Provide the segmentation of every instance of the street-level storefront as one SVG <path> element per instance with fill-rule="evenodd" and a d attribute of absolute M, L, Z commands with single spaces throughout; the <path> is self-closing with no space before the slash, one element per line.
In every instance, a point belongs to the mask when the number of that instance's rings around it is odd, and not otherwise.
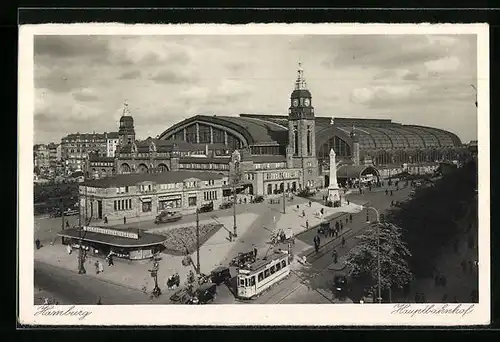
<path fill-rule="evenodd" d="M 160 235 L 142 232 L 137 229 L 114 229 L 105 227 L 93 226 L 84 226 L 80 228 L 68 228 L 57 234 L 63 238 L 63 243 L 70 246 L 75 249 L 79 249 L 81 239 L 82 248 L 92 255 L 107 256 L 110 252 L 117 257 L 133 260 L 139 260 L 151 258 L 156 253 L 164 249 L 165 237 Z"/>

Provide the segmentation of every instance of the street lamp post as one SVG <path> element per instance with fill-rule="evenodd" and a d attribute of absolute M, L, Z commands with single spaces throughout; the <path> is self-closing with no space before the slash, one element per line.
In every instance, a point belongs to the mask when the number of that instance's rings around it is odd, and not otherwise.
<path fill-rule="evenodd" d="M 367 223 L 371 223 L 370 222 L 368 214 L 368 209 L 371 209 L 375 211 L 376 215 L 377 239 L 377 268 L 378 290 L 378 300 L 379 304 L 382 303 L 381 290 L 381 271 L 380 250 L 380 216 L 379 212 L 376 208 L 372 207 L 366 207 L 367 211 L 366 213 L 367 215 Z"/>
<path fill-rule="evenodd" d="M 81 274 L 85 274 L 86 272 L 85 267 L 84 269 L 83 254 L 83 250 L 82 241 L 83 243 L 82 234 L 82 228 L 83 230 L 82 223 L 82 215 L 80 205 L 81 207 L 81 202 L 80 193 L 79 195 L 79 219 L 78 234 L 79 240 L 78 245 L 79 249 L 78 254 L 78 273 Z M 86 202 L 85 205 L 86 207 Z"/>
<path fill-rule="evenodd" d="M 285 186 L 283 182 L 283 214 L 287 213 L 286 212 L 286 201 L 285 190 Z"/>
<path fill-rule="evenodd" d="M 197 255 L 197 263 L 196 270 L 197 268 L 197 273 L 200 274 L 200 248 L 199 229 L 199 210 L 197 207 L 196 212 L 196 237 Z"/>
<path fill-rule="evenodd" d="M 237 238 L 237 231 L 236 214 L 237 196 L 236 194 L 237 184 L 239 181 L 239 169 L 240 165 L 241 157 L 238 151 L 236 150 L 235 150 L 232 155 L 231 160 L 232 158 L 233 168 L 233 180 L 232 178 L 233 191 L 233 237 Z"/>

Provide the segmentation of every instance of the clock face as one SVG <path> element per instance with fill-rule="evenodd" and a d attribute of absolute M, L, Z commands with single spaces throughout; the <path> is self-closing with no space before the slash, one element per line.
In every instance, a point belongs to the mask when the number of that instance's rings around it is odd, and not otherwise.
<path fill-rule="evenodd" d="M 311 105 L 310 104 L 310 101 L 307 97 L 304 101 L 304 105 L 307 106 Z"/>
<path fill-rule="evenodd" d="M 298 99 L 294 99 L 292 104 L 293 104 L 294 107 L 297 107 L 299 103 Z"/>

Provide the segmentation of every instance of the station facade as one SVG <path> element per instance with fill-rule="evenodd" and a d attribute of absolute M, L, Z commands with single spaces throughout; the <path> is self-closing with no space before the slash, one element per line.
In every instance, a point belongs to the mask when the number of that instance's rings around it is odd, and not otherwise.
<path fill-rule="evenodd" d="M 313 105 L 313 97 L 306 84 L 303 70 L 299 65 L 295 86 L 290 96 L 290 104 L 286 115 L 241 114 L 237 116 L 197 115 L 171 126 L 156 138 L 136 142 L 133 119 L 128 111 L 124 113 L 120 121 L 120 144 L 117 148 L 114 167 L 118 174 L 153 173 L 172 171 L 216 172 L 228 176 L 232 173 L 238 176 L 246 185 L 245 191 L 254 195 L 267 195 L 286 189 L 318 188 L 329 185 L 329 151 L 334 148 L 337 158 L 337 169 L 343 168 L 347 174 L 360 176 L 369 171 L 383 178 L 400 171 L 415 170 L 428 173 L 444 161 L 459 160 L 466 157 L 469 152 L 456 134 L 440 129 L 415 125 L 404 125 L 390 120 L 345 118 L 318 116 Z M 236 149 L 241 157 L 237 171 L 231 162 L 231 155 Z"/>

